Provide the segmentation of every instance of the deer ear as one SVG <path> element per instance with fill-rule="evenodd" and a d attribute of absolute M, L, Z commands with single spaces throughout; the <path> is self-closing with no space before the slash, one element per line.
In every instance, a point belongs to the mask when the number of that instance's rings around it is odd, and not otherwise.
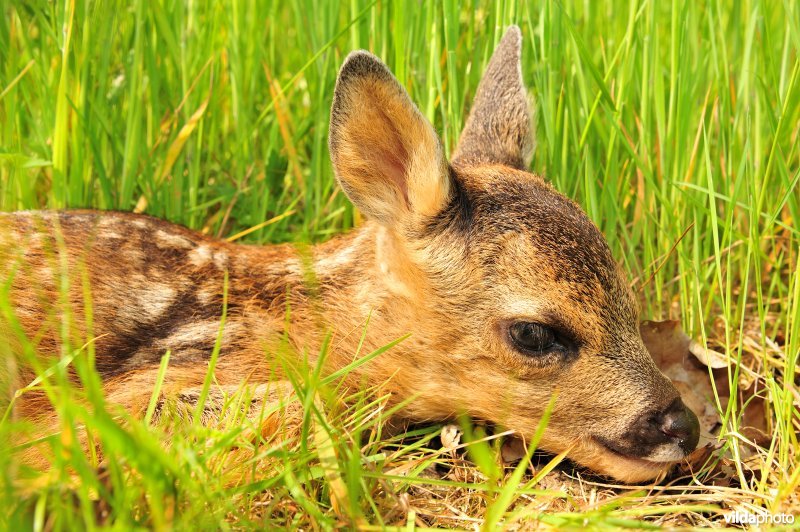
<path fill-rule="evenodd" d="M 521 169 L 527 169 L 533 152 L 534 138 L 528 99 L 521 73 L 521 52 L 522 36 L 518 26 L 510 26 L 495 51 L 478 86 L 471 110 L 453 158 L 454 163 L 474 163 L 502 164 Z"/>
<path fill-rule="evenodd" d="M 349 54 L 339 73 L 332 106 L 329 142 L 331 157 L 338 181 L 352 202 L 367 216 L 389 226 L 402 222 L 409 217 L 432 216 L 444 209 L 450 198 L 451 186 L 448 166 L 439 139 L 430 123 L 423 117 L 404 89 L 380 60 L 367 52 L 361 51 Z"/>

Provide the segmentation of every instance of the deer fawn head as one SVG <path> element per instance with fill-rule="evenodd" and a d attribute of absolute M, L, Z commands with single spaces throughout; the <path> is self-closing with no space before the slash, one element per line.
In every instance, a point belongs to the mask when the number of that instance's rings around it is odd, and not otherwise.
<path fill-rule="evenodd" d="M 381 60 L 365 52 L 352 52 L 340 70 L 331 114 L 330 151 L 338 180 L 351 201 L 367 216 L 376 235 L 374 256 L 391 314 L 403 318 L 416 338 L 415 352 L 387 358 L 385 374 L 394 373 L 398 394 L 417 397 L 406 410 L 409 417 L 420 419 L 445 418 L 460 411 L 532 436 L 552 396 L 557 397 L 540 447 L 553 452 L 565 451 L 577 463 L 627 482 L 651 479 L 694 449 L 698 440 L 698 418 L 684 406 L 675 388 L 656 367 L 641 340 L 636 300 L 601 234 L 580 208 L 527 169 L 533 145 L 532 124 L 520 66 L 521 32 L 511 26 L 495 51 L 481 82 L 452 161 L 447 162 L 440 139 Z"/>

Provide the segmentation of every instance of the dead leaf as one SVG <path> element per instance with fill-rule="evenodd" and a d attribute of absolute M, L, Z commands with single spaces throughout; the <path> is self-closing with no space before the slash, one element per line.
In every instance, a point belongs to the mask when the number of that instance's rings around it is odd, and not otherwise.
<path fill-rule="evenodd" d="M 640 332 L 645 345 L 659 368 L 663 369 L 674 364 L 683 364 L 688 353 L 690 340 L 681 329 L 678 321 L 671 320 L 662 322 L 645 321 L 640 324 Z"/>
<path fill-rule="evenodd" d="M 721 448 L 714 435 L 721 423 L 714 395 L 716 389 L 722 411 L 726 410 L 730 399 L 731 389 L 728 380 L 730 358 L 724 354 L 707 348 L 692 340 L 682 331 L 677 321 L 647 322 L 641 322 L 640 329 L 643 341 L 660 370 L 671 380 L 680 394 L 684 404 L 698 416 L 701 430 L 701 445 L 677 467 L 678 473 L 689 474 L 696 473 L 705 465 L 711 455 Z M 758 391 L 762 391 L 757 380 L 748 384 L 740 375 L 736 398 L 741 417 L 739 425 L 740 434 L 759 447 L 768 447 L 771 442 L 765 415 L 765 401 Z M 727 452 L 708 473 L 711 484 L 726 486 L 736 484 L 738 473 Z M 755 454 L 756 449 L 751 446 L 744 446 L 740 448 L 743 458 Z"/>
<path fill-rule="evenodd" d="M 512 435 L 505 438 L 501 447 L 501 457 L 504 464 L 509 464 L 521 460 L 526 454 L 526 449 L 524 441 L 520 438 Z"/>
<path fill-rule="evenodd" d="M 763 432 L 768 432 L 766 416 L 766 403 L 764 398 L 756 393 L 756 386 L 754 382 L 748 389 L 739 391 L 740 404 L 747 403 L 742 414 L 742 421 L 741 425 L 745 427 L 751 427 Z"/>
<path fill-rule="evenodd" d="M 754 428 L 764 433 L 768 433 L 766 402 L 762 395 L 764 391 L 763 386 L 759 386 L 759 381 L 754 381 L 746 388 L 740 383 L 737 392 L 737 409 L 741 415 L 739 424 L 740 428 L 747 427 Z M 728 408 L 730 389 L 727 379 L 727 375 L 723 372 L 719 377 L 715 379 L 719 393 L 720 391 L 722 408 L 726 409 Z"/>
<path fill-rule="evenodd" d="M 706 347 L 691 339 L 689 346 L 689 351 L 704 365 L 713 369 L 727 368 L 729 364 L 727 357 L 723 354 Z"/>
<path fill-rule="evenodd" d="M 448 424 L 443 426 L 441 432 L 440 437 L 442 445 L 445 450 L 451 451 L 455 449 L 459 446 L 461 440 L 462 432 L 461 428 L 457 425 L 453 424 Z"/>
<path fill-rule="evenodd" d="M 685 405 L 697 415 L 702 431 L 712 433 L 720 421 L 714 399 L 714 394 L 708 370 L 700 364 L 694 356 L 690 356 L 691 340 L 682 330 L 678 321 L 664 321 L 660 322 L 646 321 L 641 323 L 640 330 L 644 343 L 660 370 L 671 380 L 680 394 Z"/>
<path fill-rule="evenodd" d="M 739 431 L 743 436 L 756 445 L 763 448 L 767 449 L 772 441 L 772 437 L 761 430 L 751 426 L 745 426 Z"/>
<path fill-rule="evenodd" d="M 710 443 L 699 447 L 687 456 L 678 466 L 678 471 L 682 474 L 693 474 L 701 470 L 713 453 L 719 449 L 721 445 Z"/>

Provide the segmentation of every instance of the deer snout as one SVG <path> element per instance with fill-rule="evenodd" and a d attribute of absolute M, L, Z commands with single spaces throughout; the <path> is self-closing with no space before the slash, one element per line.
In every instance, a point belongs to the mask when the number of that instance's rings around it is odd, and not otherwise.
<path fill-rule="evenodd" d="M 699 422 L 697 417 L 691 410 L 686 407 L 679 397 L 671 405 L 660 417 L 657 421 L 660 432 L 676 441 L 679 447 L 687 454 L 691 452 L 696 448 L 699 438 Z"/>
<path fill-rule="evenodd" d="M 696 448 L 699 440 L 699 423 L 695 414 L 685 406 L 679 397 L 672 400 L 665 409 L 650 410 L 636 418 L 623 435 L 612 440 L 600 437 L 594 438 L 608 449 L 624 457 L 639 459 L 655 463 L 675 462 L 681 460 Z"/>
<path fill-rule="evenodd" d="M 650 413 L 640 417 L 634 430 L 640 441 L 646 446 L 653 446 L 656 452 L 650 458 L 655 460 L 664 459 L 673 459 L 680 458 L 669 452 L 669 447 L 681 451 L 683 455 L 687 455 L 696 448 L 699 438 L 699 422 L 695 414 L 687 408 L 680 398 L 676 398 L 666 409 L 660 412 Z"/>

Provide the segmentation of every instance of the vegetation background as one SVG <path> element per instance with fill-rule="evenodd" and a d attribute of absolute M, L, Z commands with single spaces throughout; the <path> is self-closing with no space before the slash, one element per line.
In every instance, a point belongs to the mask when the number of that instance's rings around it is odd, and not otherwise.
<path fill-rule="evenodd" d="M 323 240 L 358 224 L 359 218 L 335 184 L 327 148 L 328 113 L 338 67 L 349 50 L 367 48 L 385 60 L 452 151 L 485 63 L 507 25 L 517 23 L 524 34 L 523 72 L 537 110 L 538 143 L 532 168 L 581 204 L 603 232 L 640 293 L 644 317 L 679 319 L 690 335 L 732 357 L 725 377 L 734 389 L 745 375 L 761 384 L 769 440 L 746 476 L 738 449 L 748 441 L 738 430 L 742 405 L 715 400 L 723 419 L 719 439 L 738 461 L 735 485 L 717 486 L 702 473 L 666 488 L 623 491 L 591 478 L 576 485 L 545 484 L 546 475 L 502 468 L 494 443 L 474 444 L 469 458 L 435 449 L 437 428 L 421 429 L 409 440 L 360 436 L 379 425 L 367 409 L 313 414 L 325 437 L 281 446 L 257 445 L 246 460 L 229 461 L 230 452 L 246 447 L 236 422 L 211 430 L 190 426 L 178 441 L 142 423 L 109 415 L 92 425 L 116 465 L 101 469 L 90 459 L 63 455 L 48 474 L 22 476 L 14 464 L 14 448 L 0 454 L 2 525 L 37 529 L 106 526 L 199 527 L 289 526 L 323 528 L 355 523 L 459 526 L 537 524 L 639 526 L 649 523 L 709 523 L 728 508 L 798 513 L 800 403 L 796 367 L 800 345 L 800 192 L 800 5 L 776 0 L 647 1 L 438 2 L 289 0 L 196 2 L 172 1 L 10 0 L 0 9 L 0 210 L 83 207 L 142 211 L 208 233 L 252 243 Z M 56 398 L 61 416 L 82 416 L 71 395 Z M 9 439 L 18 428 L 6 413 L 0 433 Z M 427 478 L 433 464 L 459 474 Z M 0 310 L 12 311 L 0 294 Z M 36 489 L 20 488 L 21 477 Z"/>

